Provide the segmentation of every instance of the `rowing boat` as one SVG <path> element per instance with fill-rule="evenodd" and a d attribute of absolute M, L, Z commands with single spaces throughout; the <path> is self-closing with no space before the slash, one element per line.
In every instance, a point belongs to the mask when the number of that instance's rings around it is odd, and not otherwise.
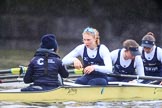
<path fill-rule="evenodd" d="M 150 100 L 162 100 L 162 86 L 158 85 L 144 84 L 136 84 L 120 82 L 109 82 L 109 86 L 98 86 L 80 85 L 72 83 L 65 82 L 65 85 L 52 90 L 39 92 L 20 92 L 20 89 L 19 89 L 0 91 L 0 101 L 9 101 L 30 102 L 59 102 L 70 101 L 87 102 L 108 101 L 123 101 Z M 24 73 L 23 68 L 12 68 L 14 69 L 1 70 L 0 73 L 3 74 L 11 73 L 15 75 L 9 76 L 2 76 L 0 79 L 2 79 L 1 83 L 5 83 L 6 82 L 2 80 L 4 79 L 15 78 L 22 76 L 21 75 L 20 73 Z M 145 76 L 130 75 L 114 74 L 108 74 L 108 76 L 123 77 L 133 78 L 140 79 L 145 79 L 161 81 L 162 79 L 161 77 Z M 71 69 L 73 70 L 69 70 L 69 73 L 81 74 L 83 70 L 77 70 Z"/>
<path fill-rule="evenodd" d="M 107 86 L 94 86 L 84 85 L 72 84 L 74 83 L 64 85 L 52 90 L 39 92 L 20 92 L 20 89 L 1 91 L 0 92 L 0 101 L 29 102 L 63 102 L 68 101 L 87 102 L 107 101 L 123 101 L 150 100 L 162 100 L 162 86 L 156 85 L 138 84 L 134 84 L 118 82 L 117 83 L 113 82 L 114 83 L 111 83 Z"/>

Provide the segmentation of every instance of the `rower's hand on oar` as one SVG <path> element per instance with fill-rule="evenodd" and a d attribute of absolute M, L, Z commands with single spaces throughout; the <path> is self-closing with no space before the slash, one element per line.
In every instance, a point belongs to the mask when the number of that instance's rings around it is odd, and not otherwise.
<path fill-rule="evenodd" d="M 75 69 L 79 69 L 83 68 L 83 66 L 81 62 L 78 58 L 75 58 L 74 63 L 74 67 Z"/>
<path fill-rule="evenodd" d="M 93 70 L 94 72 L 94 66 L 90 65 L 92 66 L 88 66 L 84 68 L 84 73 L 86 74 L 90 74 Z"/>

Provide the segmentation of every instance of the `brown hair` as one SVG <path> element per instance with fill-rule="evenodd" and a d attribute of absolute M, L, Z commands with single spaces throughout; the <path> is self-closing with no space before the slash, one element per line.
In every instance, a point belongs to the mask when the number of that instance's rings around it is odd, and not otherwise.
<path fill-rule="evenodd" d="M 123 47 L 127 49 L 129 49 L 131 47 L 139 47 L 139 45 L 135 40 L 131 39 L 128 39 L 123 42 Z"/>
<path fill-rule="evenodd" d="M 152 32 L 148 32 L 142 39 L 142 40 L 146 40 L 155 42 L 156 40 L 155 41 L 155 36 Z"/>

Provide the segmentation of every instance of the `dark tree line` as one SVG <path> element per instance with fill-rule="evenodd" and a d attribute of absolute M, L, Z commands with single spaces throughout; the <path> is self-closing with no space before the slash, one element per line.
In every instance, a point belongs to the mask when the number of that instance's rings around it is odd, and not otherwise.
<path fill-rule="evenodd" d="M 140 42 L 141 37 L 149 31 L 154 32 L 157 37 L 158 43 L 160 43 L 162 32 L 162 0 L 0 0 L 0 40 L 11 40 L 12 43 L 13 41 L 16 48 L 18 44 L 19 46 L 20 41 L 18 42 L 15 40 L 26 40 L 30 41 L 37 40 L 45 33 L 54 33 L 57 35 L 60 42 L 65 40 L 72 39 L 80 41 L 80 36 L 82 31 L 85 27 L 89 25 L 96 28 L 100 31 L 100 35 L 104 38 L 101 39 L 108 41 L 112 39 L 115 41 L 121 38 L 133 38 Z M 0 44 L 4 44 L 3 42 Z M 120 39 L 118 40 L 124 40 Z"/>

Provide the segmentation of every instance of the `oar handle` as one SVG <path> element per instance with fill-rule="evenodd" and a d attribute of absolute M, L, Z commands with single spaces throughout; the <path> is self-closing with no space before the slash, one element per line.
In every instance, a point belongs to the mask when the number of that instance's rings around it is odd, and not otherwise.
<path fill-rule="evenodd" d="M 70 69 L 67 71 L 71 74 L 81 74 L 79 75 L 83 74 L 83 69 L 82 68 L 80 69 Z"/>
<path fill-rule="evenodd" d="M 27 68 L 28 67 L 20 66 L 18 67 L 20 68 L 14 68 L 2 70 L 0 70 L 0 74 L 5 74 L 10 73 L 14 75 L 20 75 L 26 72 Z"/>
<path fill-rule="evenodd" d="M 21 68 L 11 68 L 11 73 L 15 75 L 19 75 L 20 73 Z"/>
<path fill-rule="evenodd" d="M 15 75 L 20 75 L 26 72 L 27 68 L 28 67 L 26 67 L 22 66 L 24 67 L 15 68 L 11 68 L 11 73 Z"/>

